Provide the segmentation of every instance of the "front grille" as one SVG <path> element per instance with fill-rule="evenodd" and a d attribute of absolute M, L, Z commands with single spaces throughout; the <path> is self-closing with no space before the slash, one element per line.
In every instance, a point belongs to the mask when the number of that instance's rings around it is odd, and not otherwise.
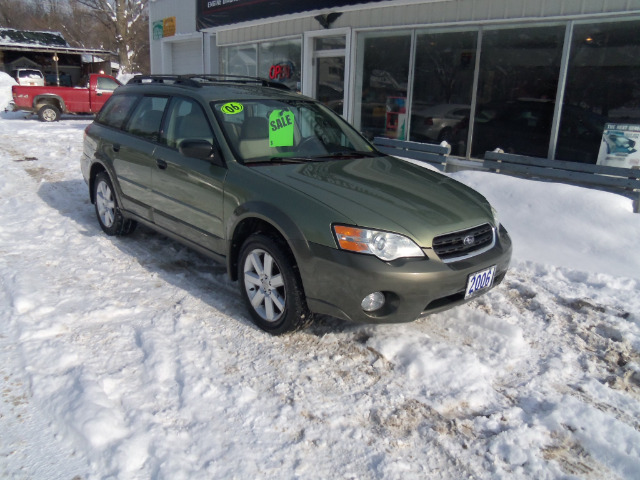
<path fill-rule="evenodd" d="M 492 247 L 495 243 L 494 228 L 488 223 L 469 229 L 451 233 L 435 237 L 433 243 L 433 249 L 442 261 L 447 262 L 451 262 L 482 253 Z"/>

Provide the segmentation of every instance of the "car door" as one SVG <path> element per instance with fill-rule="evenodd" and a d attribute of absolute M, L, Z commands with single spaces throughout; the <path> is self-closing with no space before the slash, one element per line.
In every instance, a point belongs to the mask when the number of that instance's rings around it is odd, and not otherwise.
<path fill-rule="evenodd" d="M 89 93 L 90 97 L 90 108 L 91 112 L 98 112 L 113 93 L 120 85 L 116 80 L 110 77 L 101 77 L 96 78 L 96 90 L 90 89 Z"/>
<path fill-rule="evenodd" d="M 151 220 L 152 188 L 152 171 L 156 165 L 153 153 L 158 144 L 163 113 L 168 102 L 168 97 L 152 96 L 143 96 L 136 104 L 124 127 L 124 131 L 112 139 L 111 146 L 113 153 L 113 164 L 120 187 L 124 195 L 123 202 L 123 208 Z"/>
<path fill-rule="evenodd" d="M 190 139 L 206 140 L 213 145 L 215 141 L 212 129 L 201 105 L 193 99 L 178 97 L 174 97 L 168 108 L 162 145 L 158 146 L 154 153 L 154 168 L 152 173 L 154 220 L 156 224 L 200 245 L 209 250 L 219 253 L 224 252 L 223 207 L 224 182 L 228 169 L 208 159 L 200 159 L 188 157 L 180 153 L 179 148 L 182 141 Z"/>

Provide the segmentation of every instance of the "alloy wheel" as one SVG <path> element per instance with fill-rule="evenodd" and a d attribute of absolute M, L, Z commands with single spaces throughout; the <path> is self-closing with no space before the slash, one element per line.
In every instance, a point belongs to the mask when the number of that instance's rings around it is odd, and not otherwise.
<path fill-rule="evenodd" d="M 101 221 L 105 227 L 109 228 L 114 225 L 115 217 L 115 203 L 112 190 L 106 182 L 101 181 L 97 187 L 96 192 L 96 204 L 99 216 Z"/>
<path fill-rule="evenodd" d="M 260 249 L 254 249 L 247 256 L 244 265 L 244 283 L 247 295 L 254 310 L 262 319 L 268 322 L 277 322 L 284 313 L 286 302 L 286 294 L 284 280 L 279 267 L 274 258 L 267 251 Z"/>

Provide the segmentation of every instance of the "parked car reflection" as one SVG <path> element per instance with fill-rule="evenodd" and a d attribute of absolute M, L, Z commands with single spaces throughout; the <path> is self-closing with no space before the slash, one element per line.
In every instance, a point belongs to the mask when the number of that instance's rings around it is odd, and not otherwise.
<path fill-rule="evenodd" d="M 469 117 L 470 109 L 469 105 L 457 104 L 441 104 L 415 108 L 412 112 L 411 117 L 411 140 L 422 142 L 435 142 L 439 143 L 443 141 L 452 142 L 454 130 L 454 127 L 464 119 Z"/>
<path fill-rule="evenodd" d="M 555 101 L 524 99 L 500 104 L 491 104 L 479 105 L 476 112 L 471 152 L 471 157 L 482 158 L 485 152 L 499 148 L 509 153 L 545 158 L 548 156 Z M 555 159 L 596 164 L 605 121 L 603 117 L 576 106 L 567 105 L 563 106 L 556 150 Z M 454 128 L 453 142 L 463 145 L 466 143 L 468 128 L 468 116 Z"/>

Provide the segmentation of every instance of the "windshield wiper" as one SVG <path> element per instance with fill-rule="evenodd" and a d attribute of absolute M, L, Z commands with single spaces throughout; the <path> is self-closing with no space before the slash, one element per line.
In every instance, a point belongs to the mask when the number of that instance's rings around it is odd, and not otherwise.
<path fill-rule="evenodd" d="M 348 151 L 334 152 L 322 156 L 322 158 L 341 159 L 354 158 L 371 157 L 375 157 L 380 156 L 375 152 L 362 151 L 346 150 Z"/>
<path fill-rule="evenodd" d="M 313 162 L 323 162 L 336 159 L 344 159 L 368 157 L 376 157 L 380 155 L 374 152 L 355 151 L 349 150 L 350 151 L 336 152 L 313 156 L 273 157 L 252 161 L 246 161 L 245 165 L 278 164 L 293 164 Z"/>
<path fill-rule="evenodd" d="M 276 164 L 280 163 L 287 164 L 294 164 L 305 163 L 311 161 L 317 161 L 306 157 L 271 157 L 271 158 L 254 161 L 248 161 L 244 163 L 247 165 Z"/>

